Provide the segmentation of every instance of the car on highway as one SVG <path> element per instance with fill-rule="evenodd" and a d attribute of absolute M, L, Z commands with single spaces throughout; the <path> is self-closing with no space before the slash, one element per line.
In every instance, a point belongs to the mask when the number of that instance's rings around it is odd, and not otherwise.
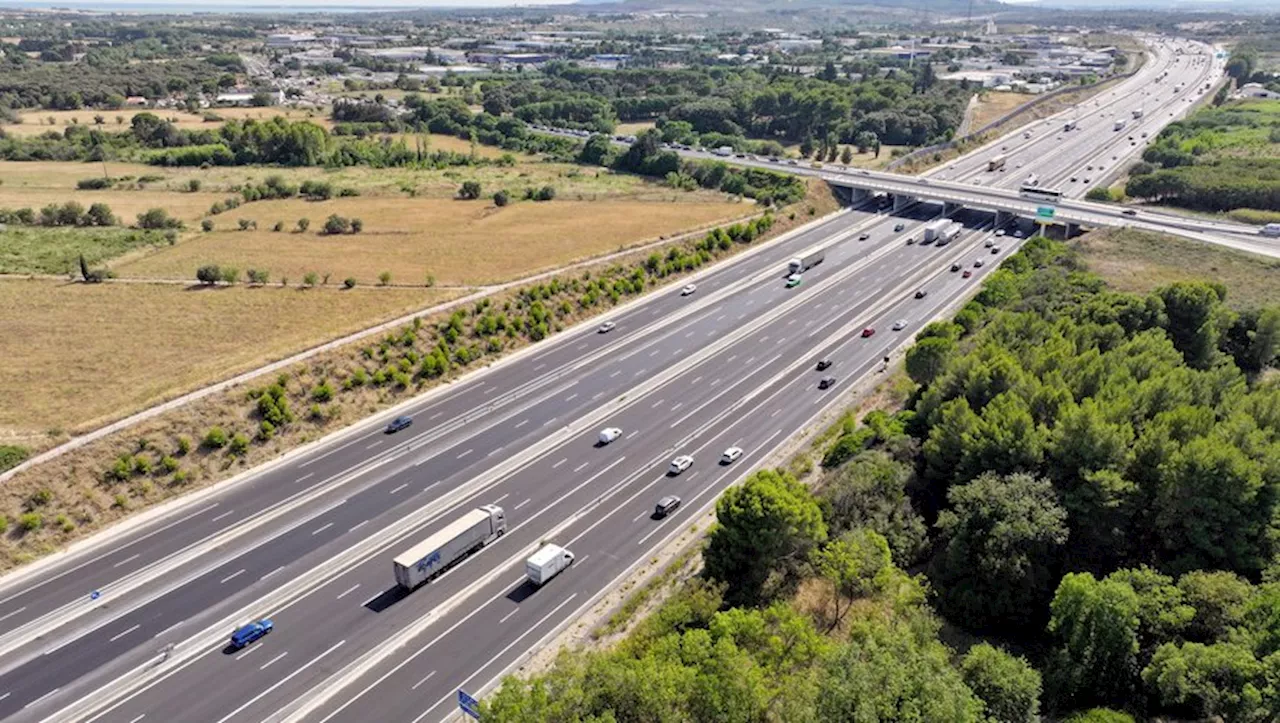
<path fill-rule="evenodd" d="M 971 278 L 972 274 L 972 270 L 966 269 L 962 274 L 962 278 L 966 279 Z"/>
<path fill-rule="evenodd" d="M 1074 176 L 1070 176 L 1069 182 L 1073 183 L 1077 182 L 1078 178 L 1079 177 Z"/>
<path fill-rule="evenodd" d="M 875 333 L 875 329 L 872 327 L 867 327 L 862 330 L 861 335 L 862 338 L 867 338 L 873 336 Z"/>
<path fill-rule="evenodd" d="M 862 171 L 858 171 L 858 173 L 860 173 L 865 176 L 869 176 L 871 175 L 871 171 L 863 170 Z"/>
<path fill-rule="evenodd" d="M 984 243 L 984 247 L 987 248 L 991 248 L 995 243 L 994 239 L 987 239 Z"/>
<path fill-rule="evenodd" d="M 386 434 L 391 434 L 407 428 L 412 425 L 413 419 L 408 416 L 399 416 L 391 421 L 387 426 L 385 430 Z"/>
<path fill-rule="evenodd" d="M 925 185 L 929 183 L 928 179 L 923 178 L 919 178 L 918 180 L 920 184 Z"/>
<path fill-rule="evenodd" d="M 720 459 L 720 463 L 725 465 L 733 463 L 743 455 L 743 451 L 741 447 L 733 446 L 725 450 Z"/>
<path fill-rule="evenodd" d="M 606 333 L 616 328 L 616 323 L 612 321 L 606 321 L 599 327 L 598 332 L 601 333 Z"/>
<path fill-rule="evenodd" d="M 905 223 L 897 223 L 894 227 L 894 232 L 898 232 L 902 231 L 905 227 Z"/>
<path fill-rule="evenodd" d="M 786 280 L 786 287 L 791 288 L 800 285 L 802 282 L 802 275 L 798 273 L 791 273 Z"/>
<path fill-rule="evenodd" d="M 829 359 L 825 358 L 818 361 L 816 365 L 816 370 L 821 371 L 825 370 L 832 366 L 833 362 Z"/>
<path fill-rule="evenodd" d="M 621 437 L 622 431 L 620 428 L 612 427 L 601 429 L 598 436 L 598 444 L 602 446 L 607 445 Z"/>
<path fill-rule="evenodd" d="M 821 379 L 818 384 L 818 389 L 827 389 L 834 385 L 836 381 L 835 377 L 831 376 L 826 376 Z"/>
<path fill-rule="evenodd" d="M 905 328 L 908 324 L 907 320 L 899 319 L 892 325 L 892 330 L 899 331 Z"/>
<path fill-rule="evenodd" d="M 914 297 L 916 299 L 922 299 L 926 297 L 928 293 L 928 291 L 924 289 L 919 289 L 915 292 Z"/>
<path fill-rule="evenodd" d="M 669 476 L 677 476 L 688 469 L 693 463 L 693 457 L 688 455 L 680 455 L 673 459 L 670 464 L 668 471 Z"/>
<path fill-rule="evenodd" d="M 1015 238 L 1023 238 L 1023 232 L 1019 229 L 1015 229 L 1014 234 Z"/>
<path fill-rule="evenodd" d="M 697 288 L 696 284 L 691 283 L 684 286 L 681 291 L 681 296 L 687 296 L 693 294 Z"/>
<path fill-rule="evenodd" d="M 1126 209 L 1122 211 L 1122 214 L 1133 217 L 1138 215 L 1137 211 L 1133 209 Z"/>
<path fill-rule="evenodd" d="M 870 238 L 870 234 L 865 232 L 859 235 L 859 240 L 862 241 L 868 240 Z"/>
<path fill-rule="evenodd" d="M 976 268 L 980 268 L 984 265 L 984 261 L 981 259 L 976 259 L 972 265 Z"/>
<path fill-rule="evenodd" d="M 991 253 L 994 255 L 998 254 L 1001 252 L 1001 248 L 998 246 L 993 246 L 991 249 Z"/>
<path fill-rule="evenodd" d="M 678 496 L 672 495 L 662 497 L 657 503 L 656 502 L 654 516 L 659 519 L 663 518 L 676 510 L 681 504 L 681 500 Z"/>
<path fill-rule="evenodd" d="M 909 245 L 914 245 L 916 242 L 916 238 L 913 236 L 909 236 L 906 240 L 906 244 Z"/>
<path fill-rule="evenodd" d="M 234 630 L 229 640 L 230 646 L 237 650 L 241 649 L 269 634 L 275 628 L 271 619 L 263 619 L 258 621 L 246 623 Z"/>
<path fill-rule="evenodd" d="M 1087 165 L 1086 170 L 1088 170 L 1090 171 L 1094 169 L 1094 166 L 1090 164 L 1091 165 Z"/>
<path fill-rule="evenodd" d="M 950 269 L 953 272 L 959 271 L 961 268 L 961 264 L 957 262 L 958 263 L 953 263 L 953 264 Z"/>

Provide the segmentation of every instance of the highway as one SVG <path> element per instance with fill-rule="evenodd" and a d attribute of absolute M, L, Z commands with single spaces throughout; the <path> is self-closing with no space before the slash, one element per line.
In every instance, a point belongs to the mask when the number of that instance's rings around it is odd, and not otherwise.
<path fill-rule="evenodd" d="M 0 717 L 17 721 L 443 720 L 458 687 L 481 692 L 712 505 L 716 497 L 863 380 L 875 377 L 881 358 L 907 343 L 922 326 L 964 298 L 1019 241 L 1005 236 L 998 254 L 982 246 L 994 234 L 989 213 L 959 211 L 969 231 L 946 247 L 905 243 L 942 209 L 923 203 L 891 217 L 866 208 L 847 210 L 746 252 L 695 276 L 696 294 L 665 287 L 608 314 L 618 327 L 598 334 L 595 321 L 563 333 L 213 490 L 191 496 L 65 555 L 38 562 L 0 581 Z M 390 558 L 477 505 L 502 504 L 509 520 L 508 534 L 408 596 L 395 590 Z M 575 566 L 536 592 L 523 583 L 523 558 L 548 539 L 576 552 Z M 225 650 L 226 638 L 237 623 L 272 616 L 277 630 L 244 651 Z M 786 260 L 814 246 L 827 248 L 826 259 L 796 289 L 784 286 Z M 674 492 L 685 505 L 664 521 L 649 518 L 656 499 Z M 693 454 L 696 464 L 677 478 L 664 473 L 676 454 Z M 593 444 L 600 427 L 619 426 L 624 437 L 603 448 Z M 388 418 L 412 415 L 414 426 L 393 436 L 382 432 Z M 719 452 L 734 444 L 746 451 L 734 465 L 718 465 Z M 836 363 L 821 375 L 812 366 L 824 356 Z M 970 280 L 949 269 L 955 262 L 975 272 Z M 831 389 L 816 389 L 826 373 L 837 379 Z"/>

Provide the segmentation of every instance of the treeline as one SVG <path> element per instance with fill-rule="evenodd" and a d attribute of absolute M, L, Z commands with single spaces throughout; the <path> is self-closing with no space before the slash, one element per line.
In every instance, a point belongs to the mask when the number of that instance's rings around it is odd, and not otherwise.
<path fill-rule="evenodd" d="M 928 63 L 914 69 L 874 70 L 861 80 L 809 78 L 778 71 L 764 72 L 753 69 L 709 68 L 671 70 L 639 69 L 608 71 L 580 67 L 566 63 L 549 63 L 544 68 L 545 80 L 488 81 L 481 86 L 485 110 L 491 114 L 512 113 L 528 121 L 609 133 L 618 121 L 660 119 L 688 123 L 692 131 L 734 138 L 851 144 L 862 133 L 873 133 L 883 144 L 924 145 L 949 138 L 961 120 L 969 93 L 954 85 L 937 82 Z"/>
<path fill-rule="evenodd" d="M 1280 309 L 1233 313 L 1220 286 L 1181 282 L 1144 296 L 1111 292 L 1059 243 L 1036 238 L 995 272 L 953 321 L 930 325 L 907 356 L 907 369 L 919 386 L 905 411 L 846 418 L 823 448 L 823 472 L 811 487 L 782 471 L 762 470 L 723 495 L 703 554 L 704 572 L 609 652 L 565 653 L 550 673 L 529 680 L 509 679 L 484 704 L 487 721 L 747 720 L 764 721 L 934 720 L 1032 723 L 1044 713 L 1070 721 L 1133 721 L 1133 716 L 1268 722 L 1280 715 L 1280 558 L 1280 389 L 1261 372 L 1276 362 Z M 938 641 L 939 623 L 924 602 L 932 598 L 949 623 L 993 638 L 958 654 Z M 924 570 L 928 581 L 901 573 L 906 567 Z M 1027 659 L 1007 653 L 1004 644 L 1027 652 Z"/>
<path fill-rule="evenodd" d="M 61 204 L 48 204 L 37 212 L 28 207 L 14 209 L 0 208 L 0 224 L 23 225 L 37 225 L 53 227 L 62 226 L 112 226 L 117 224 L 117 219 L 107 204 L 100 202 L 94 203 L 87 209 L 77 201 L 68 201 Z"/>
<path fill-rule="evenodd" d="M 715 161 L 683 160 L 675 152 L 661 148 L 661 134 L 654 129 L 640 134 L 625 152 L 617 153 L 607 136 L 597 135 L 589 139 L 577 157 L 580 162 L 610 166 L 619 170 L 665 179 L 672 186 L 678 188 L 703 187 L 752 198 L 763 204 L 785 205 L 797 201 L 805 195 L 805 183 L 797 176 L 752 168 L 741 168 Z"/>
<path fill-rule="evenodd" d="M 1280 211 L 1280 105 L 1273 102 L 1237 101 L 1221 107 L 1201 110 L 1188 119 L 1170 124 L 1143 153 L 1145 163 L 1134 166 L 1125 190 L 1129 196 L 1207 211 L 1227 211 L 1244 208 Z"/>
<path fill-rule="evenodd" d="M 109 55 L 109 49 L 93 50 L 83 60 L 72 63 L 53 63 L 31 60 L 13 46 L 5 46 L 0 49 L 0 107 L 69 110 L 87 107 L 110 109 L 122 108 L 128 96 L 155 98 L 195 91 L 213 94 L 236 85 L 237 68 L 224 66 L 206 59 L 174 59 L 163 62 L 124 62 Z"/>

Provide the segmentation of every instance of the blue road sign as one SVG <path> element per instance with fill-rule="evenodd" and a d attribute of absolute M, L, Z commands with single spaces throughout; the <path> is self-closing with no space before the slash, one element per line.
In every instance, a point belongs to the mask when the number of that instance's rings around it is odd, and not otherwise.
<path fill-rule="evenodd" d="M 458 703 L 461 710 L 479 721 L 480 716 L 478 710 L 478 701 L 460 688 L 458 691 Z"/>

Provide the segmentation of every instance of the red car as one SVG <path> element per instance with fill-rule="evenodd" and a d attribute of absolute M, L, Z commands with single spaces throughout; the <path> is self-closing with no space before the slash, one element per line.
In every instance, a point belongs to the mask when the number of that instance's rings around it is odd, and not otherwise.
<path fill-rule="evenodd" d="M 972 271 L 967 269 L 962 273 L 962 278 L 969 279 L 972 275 Z"/>
<path fill-rule="evenodd" d="M 871 337 L 875 332 L 874 328 L 868 327 L 863 329 L 861 336 L 864 338 Z"/>

